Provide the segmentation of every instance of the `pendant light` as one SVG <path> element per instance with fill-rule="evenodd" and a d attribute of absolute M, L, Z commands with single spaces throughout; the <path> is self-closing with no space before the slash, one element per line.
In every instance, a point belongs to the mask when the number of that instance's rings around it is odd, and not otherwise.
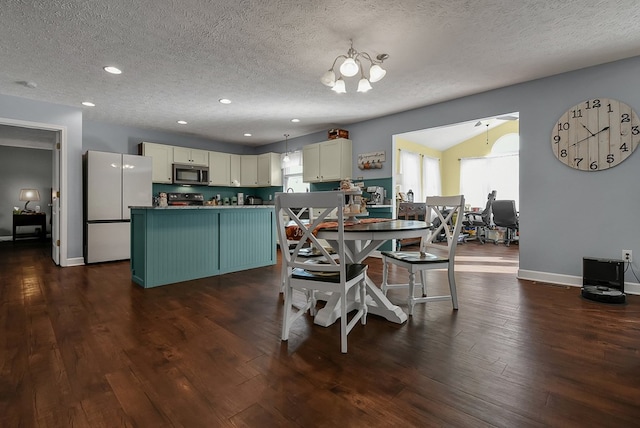
<path fill-rule="evenodd" d="M 288 154 L 288 140 L 289 134 L 284 134 L 285 140 L 285 155 L 283 159 L 283 161 L 286 165 L 287 164 L 290 162 L 290 158 Z"/>

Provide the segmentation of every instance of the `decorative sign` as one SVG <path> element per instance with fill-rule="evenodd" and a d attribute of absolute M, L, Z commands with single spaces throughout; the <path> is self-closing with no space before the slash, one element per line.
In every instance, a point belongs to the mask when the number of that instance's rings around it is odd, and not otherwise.
<path fill-rule="evenodd" d="M 360 154 L 359 153 L 357 161 L 359 169 L 382 169 L 382 162 L 385 162 L 386 158 L 385 151 L 379 151 L 375 152 Z"/>

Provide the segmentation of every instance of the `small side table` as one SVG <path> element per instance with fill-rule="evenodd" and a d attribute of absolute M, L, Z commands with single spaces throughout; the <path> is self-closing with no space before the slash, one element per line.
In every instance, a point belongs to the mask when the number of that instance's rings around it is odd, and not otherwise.
<path fill-rule="evenodd" d="M 42 213 L 35 213 L 13 214 L 13 242 L 17 238 L 35 236 L 32 234 L 16 234 L 16 227 L 21 226 L 40 226 L 40 231 L 39 236 L 42 241 L 46 238 L 46 213 L 40 212 Z"/>

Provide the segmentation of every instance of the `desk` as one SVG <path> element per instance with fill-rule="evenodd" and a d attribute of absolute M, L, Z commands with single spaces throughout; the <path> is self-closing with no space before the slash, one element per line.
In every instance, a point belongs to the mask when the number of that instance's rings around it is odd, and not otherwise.
<path fill-rule="evenodd" d="M 428 227 L 427 222 L 412 220 L 391 220 L 377 223 L 362 223 L 344 227 L 345 245 L 351 263 L 363 263 L 366 258 L 381 245 L 388 240 L 409 238 L 422 235 Z M 407 315 L 401 308 L 391 303 L 376 284 L 367 277 L 366 281 L 368 299 L 367 300 L 368 312 L 385 318 L 390 321 L 401 324 L 407 320 Z M 319 311 L 314 319 L 314 323 L 325 327 L 330 325 L 340 317 L 339 297 L 330 296 L 324 308 Z M 337 228 L 320 229 L 317 233 L 318 238 L 326 240 L 332 245 L 337 237 Z M 356 308 L 356 297 L 355 286 L 350 294 L 347 308 L 348 312 Z"/>
<path fill-rule="evenodd" d="M 40 226 L 40 232 L 39 236 L 43 241 L 46 237 L 46 213 L 32 213 L 30 214 L 13 214 L 13 241 L 23 236 L 16 234 L 16 227 L 21 226 Z M 31 234 L 24 234 L 25 237 L 30 236 L 34 236 Z"/>

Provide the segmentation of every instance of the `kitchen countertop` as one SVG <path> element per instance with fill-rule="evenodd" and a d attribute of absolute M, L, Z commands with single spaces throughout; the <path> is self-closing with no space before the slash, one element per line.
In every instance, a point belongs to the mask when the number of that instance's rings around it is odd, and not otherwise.
<path fill-rule="evenodd" d="M 169 206 L 165 207 L 143 206 L 130 206 L 129 209 L 139 209 L 168 210 L 166 209 L 172 210 L 181 209 L 179 210 L 192 209 L 231 209 L 235 208 L 248 209 L 259 209 L 263 208 L 272 209 L 275 207 L 272 205 L 219 205 L 217 206 Z"/>

